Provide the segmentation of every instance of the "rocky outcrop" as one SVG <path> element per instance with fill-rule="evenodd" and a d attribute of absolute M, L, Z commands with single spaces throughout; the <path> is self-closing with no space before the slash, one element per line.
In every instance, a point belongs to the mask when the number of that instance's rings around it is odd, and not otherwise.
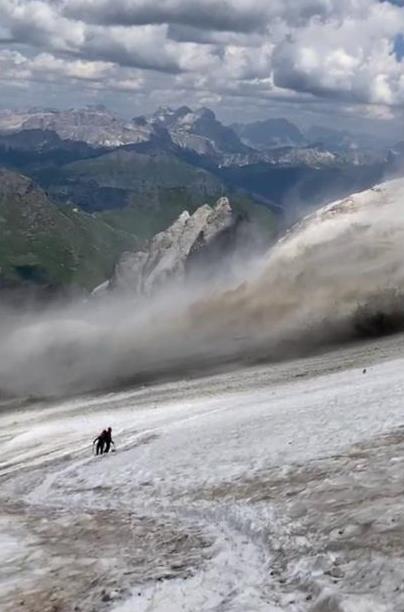
<path fill-rule="evenodd" d="M 111 113 L 103 106 L 89 106 L 81 109 L 71 109 L 64 111 L 60 111 L 53 109 L 32 109 L 26 112 L 10 111 L 0 113 L 0 131 L 8 133 L 18 131 L 34 130 L 53 131 L 63 140 L 80 141 L 98 147 L 113 148 L 134 143 L 141 143 L 149 140 L 154 132 L 153 126 L 127 121 L 118 117 Z"/>
<path fill-rule="evenodd" d="M 106 286 L 99 287 L 92 293 L 99 295 L 111 290 L 130 292 L 136 295 L 149 295 L 169 281 L 181 281 L 190 273 L 193 267 L 197 268 L 201 262 L 201 254 L 217 248 L 218 244 L 222 239 L 228 244 L 229 234 L 237 224 L 228 199 L 224 197 L 218 200 L 214 207 L 206 204 L 197 209 L 192 215 L 185 210 L 168 229 L 157 234 L 150 242 L 147 248 L 141 251 L 124 253 L 117 265 L 112 278 Z"/>
<path fill-rule="evenodd" d="M 40 109 L 36 108 L 25 111 L 0 110 L 0 133 L 8 134 L 23 131 L 52 131 L 64 140 L 84 142 L 94 147 L 113 148 L 128 145 L 139 145 L 155 141 L 165 137 L 165 146 L 174 146 L 211 157 L 226 153 L 246 153 L 249 149 L 240 140 L 234 131 L 217 120 L 211 109 L 203 108 L 193 111 L 187 107 L 182 107 L 176 110 L 161 108 L 149 118 L 141 116 L 128 121 L 110 112 L 104 106 L 96 105 L 82 108 L 73 108 L 62 111 L 54 109 Z"/>
<path fill-rule="evenodd" d="M 181 148 L 195 151 L 199 154 L 213 157 L 219 154 L 247 154 L 251 149 L 243 144 L 235 132 L 230 128 L 221 123 L 210 109 L 203 107 L 192 111 L 187 105 L 175 110 L 168 108 L 159 108 L 151 119 L 151 123 L 163 126 L 169 131 L 173 141 Z"/>
<path fill-rule="evenodd" d="M 255 149 L 262 150 L 278 147 L 282 147 L 295 146 L 299 147 L 308 144 L 304 136 L 297 126 L 283 118 L 272 118 L 267 120 L 244 124 L 234 124 L 231 126 L 245 144 Z"/>

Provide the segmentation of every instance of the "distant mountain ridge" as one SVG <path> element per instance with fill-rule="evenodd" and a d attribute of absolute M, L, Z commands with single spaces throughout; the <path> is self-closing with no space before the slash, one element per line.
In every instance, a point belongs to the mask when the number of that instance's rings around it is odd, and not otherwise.
<path fill-rule="evenodd" d="M 402 172 L 404 155 L 400 146 L 380 152 L 358 148 L 350 134 L 330 128 L 313 128 L 311 136 L 325 139 L 328 144 L 310 142 L 309 133 L 298 129 L 292 122 L 281 118 L 230 127 L 223 125 L 211 110 L 205 107 L 193 110 L 188 105 L 177 108 L 162 107 L 149 115 L 126 120 L 115 115 L 101 105 L 64 111 L 34 108 L 27 111 L 0 111 L 0 164 L 29 176 L 45 190 L 53 202 L 63 206 L 77 207 L 90 213 L 105 214 L 114 227 L 132 232 L 141 239 L 147 239 L 170 224 L 184 210 L 194 211 L 197 206 L 214 201 L 226 193 L 233 203 L 244 200 L 252 210 L 258 202 L 265 217 L 275 212 L 289 221 L 303 213 L 307 206 L 316 206 L 349 194 L 358 189 L 366 189 L 387 176 Z M 242 135 L 249 135 L 248 143 Z"/>
<path fill-rule="evenodd" d="M 167 148 L 172 147 L 204 157 L 217 165 L 240 165 L 260 161 L 267 162 L 276 149 L 288 147 L 297 149 L 302 148 L 316 149 L 320 146 L 336 155 L 343 155 L 381 152 L 383 147 L 388 148 L 386 143 L 382 144 L 369 134 L 351 134 L 347 131 L 323 126 L 312 126 L 304 131 L 286 118 L 272 118 L 244 124 L 237 122 L 228 127 L 219 121 L 211 109 L 204 107 L 193 109 L 185 105 L 178 108 L 161 107 L 147 116 L 140 116 L 126 120 L 100 105 L 65 110 L 33 108 L 25 111 L 0 110 L 0 134 L 3 140 L 9 135 L 23 132 L 32 139 L 37 131 L 47 132 L 49 140 L 51 131 L 63 141 L 80 142 L 94 148 L 112 149 L 124 146 L 139 145 L 149 146 L 154 143 Z"/>
<path fill-rule="evenodd" d="M 91 106 L 79 109 L 71 109 L 64 111 L 46 109 L 42 110 L 36 108 L 26 112 L 0 111 L 0 132 L 9 132 L 25 130 L 43 130 L 54 131 L 63 140 L 81 141 L 93 146 L 110 147 L 115 147 L 149 140 L 152 132 L 151 128 L 148 124 L 143 126 L 126 121 L 118 117 L 102 106 Z"/>
<path fill-rule="evenodd" d="M 35 130 L 50 131 L 55 132 L 62 140 L 81 141 L 96 147 L 114 148 L 127 145 L 145 143 L 164 136 L 180 147 L 189 149 L 201 154 L 214 156 L 219 154 L 248 152 L 248 148 L 240 140 L 233 130 L 217 120 L 212 110 L 203 108 L 193 111 L 185 106 L 178 109 L 160 108 L 149 118 L 139 117 L 126 121 L 100 106 L 62 111 L 35 108 L 25 112 L 11 111 L 0 111 L 0 133 L 7 134 L 20 131 Z"/>
<path fill-rule="evenodd" d="M 307 145 L 308 141 L 296 125 L 284 118 L 269 119 L 246 124 L 234 124 L 231 126 L 245 144 L 252 148 L 265 149 L 270 149 L 278 147 Z"/>
<path fill-rule="evenodd" d="M 152 115 L 151 120 L 152 124 L 157 124 L 166 128 L 169 132 L 174 142 L 183 148 L 193 149 L 197 152 L 209 151 L 209 146 L 214 147 L 212 152 L 230 154 L 239 153 L 246 153 L 251 149 L 243 144 L 232 128 L 224 126 L 216 117 L 212 110 L 205 107 L 193 111 L 188 106 L 183 106 L 176 110 L 169 108 L 160 108 Z"/>
<path fill-rule="evenodd" d="M 205 211 L 223 196 L 228 196 L 234 216 L 249 221 L 255 236 L 262 234 L 264 240 L 269 240 L 280 227 L 287 227 L 311 209 L 369 187 L 390 177 L 402 175 L 404 170 L 404 143 L 380 152 L 358 146 L 350 134 L 329 128 L 313 128 L 311 135 L 320 139 L 312 143 L 308 134 L 284 119 L 264 121 L 232 128 L 222 124 L 209 108 L 192 109 L 185 105 L 177 109 L 160 108 L 149 116 L 121 119 L 101 106 L 64 111 L 34 108 L 27 111 L 0 111 L 0 287 L 27 286 L 53 287 L 78 286 L 88 290 L 111 277 L 123 252 L 141 253 L 150 242 L 181 218 L 188 230 L 201 213 L 193 216 L 198 209 Z M 185 224 L 184 210 L 193 220 Z M 221 254 L 214 250 L 211 255 L 220 259 Z"/>

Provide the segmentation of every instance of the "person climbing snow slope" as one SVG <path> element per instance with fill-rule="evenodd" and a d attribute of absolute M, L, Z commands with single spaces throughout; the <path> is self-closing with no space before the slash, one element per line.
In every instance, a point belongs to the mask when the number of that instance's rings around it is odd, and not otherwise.
<path fill-rule="evenodd" d="M 93 448 L 95 443 L 96 445 L 96 455 L 103 454 L 104 452 L 104 448 L 106 444 L 107 434 L 107 430 L 104 429 L 99 436 L 96 437 L 93 441 Z"/>
<path fill-rule="evenodd" d="M 111 443 L 115 448 L 115 444 L 113 440 L 112 439 L 112 428 L 110 427 L 109 426 L 105 433 L 105 439 L 104 437 L 105 443 L 105 448 L 104 452 L 107 453 L 110 451 Z"/>

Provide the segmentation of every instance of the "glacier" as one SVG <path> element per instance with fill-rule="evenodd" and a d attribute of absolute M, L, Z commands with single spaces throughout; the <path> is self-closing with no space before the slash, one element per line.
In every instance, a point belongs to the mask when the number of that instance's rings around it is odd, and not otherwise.
<path fill-rule="evenodd" d="M 69 610 L 160 611 L 283 611 L 292 612 L 400 610 L 404 603 L 402 584 L 403 422 L 403 336 L 397 336 L 377 342 L 367 342 L 305 359 L 235 371 L 193 380 L 186 379 L 119 392 L 33 405 L 1 406 L 0 425 L 3 452 L 0 467 L 0 540 L 2 547 L 1 609 L 8 612 L 24 601 L 25 608 L 34 612 L 47 609 Z M 91 456 L 91 440 L 99 429 L 111 424 L 118 452 L 100 457 Z"/>
<path fill-rule="evenodd" d="M 239 274 L 218 285 L 209 282 L 181 288 L 166 288 L 154 299 L 139 303 L 123 297 L 25 314 L 22 321 L 13 311 L 5 313 L 0 330 L 0 437 L 2 452 L 0 463 L 0 607 L 1 611 L 150 612 L 394 612 L 404 608 L 403 569 L 403 452 L 404 336 L 400 333 L 358 340 L 358 321 L 369 326 L 375 320 L 402 321 L 404 225 L 403 207 L 404 183 L 403 179 L 392 181 L 323 208 L 303 220 L 262 257 L 239 268 Z M 101 457 L 92 456 L 91 440 L 106 426 L 111 426 L 118 451 Z"/>

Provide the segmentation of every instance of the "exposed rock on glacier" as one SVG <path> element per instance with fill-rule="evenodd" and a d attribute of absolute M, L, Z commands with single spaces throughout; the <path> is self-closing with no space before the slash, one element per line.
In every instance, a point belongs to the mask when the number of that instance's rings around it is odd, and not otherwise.
<path fill-rule="evenodd" d="M 197 268 L 204 256 L 211 249 L 216 250 L 219 242 L 228 242 L 228 235 L 237 224 L 228 199 L 223 197 L 212 207 L 206 204 L 197 209 L 192 215 L 185 210 L 179 217 L 168 229 L 157 234 L 150 242 L 147 248 L 142 251 L 124 253 L 115 270 L 112 278 L 108 284 L 108 290 L 117 289 L 123 291 L 129 291 L 137 295 L 148 295 L 165 284 L 169 280 L 182 280 L 193 268 Z"/>

